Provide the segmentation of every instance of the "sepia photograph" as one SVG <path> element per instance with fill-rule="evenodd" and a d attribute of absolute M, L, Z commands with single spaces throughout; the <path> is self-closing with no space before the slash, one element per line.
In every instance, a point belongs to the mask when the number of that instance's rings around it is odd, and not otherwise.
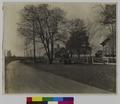
<path fill-rule="evenodd" d="M 116 44 L 116 7 L 117 7 L 115 3 L 95 3 L 69 2 L 66 3 L 62 2 L 57 3 L 57 2 L 44 3 L 40 2 L 27 2 L 23 3 L 13 2 L 8 2 L 3 4 L 3 14 L 4 12 L 3 21 L 3 31 L 4 37 L 3 41 L 4 59 L 4 64 L 5 66 L 3 70 L 5 75 L 4 80 L 4 85 L 5 93 L 16 93 L 33 93 L 62 94 L 98 94 L 116 94 Z"/>

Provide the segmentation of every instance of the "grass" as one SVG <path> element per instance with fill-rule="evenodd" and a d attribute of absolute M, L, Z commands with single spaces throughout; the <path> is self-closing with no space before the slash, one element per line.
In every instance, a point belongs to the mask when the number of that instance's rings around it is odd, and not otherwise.
<path fill-rule="evenodd" d="M 76 64 L 72 65 L 56 64 L 48 65 L 38 64 L 34 64 L 36 65 L 31 65 L 31 66 L 40 70 L 42 70 L 53 73 L 57 75 L 63 76 L 63 77 L 67 78 L 80 82 L 90 85 L 103 89 L 107 90 L 108 91 L 114 92 L 115 94 L 116 90 L 116 66 L 114 65 L 93 65 L 91 64 L 87 65 L 84 64 L 80 65 L 82 64 L 74 65 Z"/>

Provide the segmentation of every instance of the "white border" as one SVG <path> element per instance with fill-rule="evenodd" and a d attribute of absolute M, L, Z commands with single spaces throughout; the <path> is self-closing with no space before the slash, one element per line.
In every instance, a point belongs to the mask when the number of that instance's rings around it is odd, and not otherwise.
<path fill-rule="evenodd" d="M 120 59 L 120 35 L 119 37 L 120 29 L 120 0 L 1 0 L 0 3 L 0 86 L 1 84 L 0 89 L 0 93 L 1 91 L 0 98 L 0 104 L 26 104 L 25 100 L 27 99 L 24 97 L 31 96 L 75 96 L 75 104 L 120 104 L 120 99 L 119 101 L 120 95 L 119 96 L 120 92 L 119 86 L 120 88 L 120 84 L 118 80 L 119 78 L 120 80 L 120 63 L 119 65 Z M 3 61 L 2 52 L 2 47 L 3 31 L 3 17 L 2 6 L 3 2 L 105 2 L 103 3 L 108 2 L 117 2 L 117 91 L 118 91 L 116 95 L 107 95 L 91 94 L 78 94 L 80 95 L 76 94 L 72 95 L 72 94 L 67 95 L 65 94 L 18 94 L 14 95 L 8 94 L 9 95 L 3 94 L 2 89 L 2 72 L 3 68 L 2 59 Z"/>

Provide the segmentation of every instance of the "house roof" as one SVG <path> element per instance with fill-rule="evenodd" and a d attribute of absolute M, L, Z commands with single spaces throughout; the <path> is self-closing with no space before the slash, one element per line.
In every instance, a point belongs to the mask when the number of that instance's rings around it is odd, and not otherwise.
<path fill-rule="evenodd" d="M 99 43 L 103 46 L 107 44 L 106 43 L 110 40 L 110 37 L 106 38 L 102 43 Z"/>

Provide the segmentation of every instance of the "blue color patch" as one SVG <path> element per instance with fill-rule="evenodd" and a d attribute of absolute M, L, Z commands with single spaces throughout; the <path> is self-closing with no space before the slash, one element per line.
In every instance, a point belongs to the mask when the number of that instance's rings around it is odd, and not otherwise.
<path fill-rule="evenodd" d="M 53 101 L 63 101 L 63 97 L 53 97 Z"/>

